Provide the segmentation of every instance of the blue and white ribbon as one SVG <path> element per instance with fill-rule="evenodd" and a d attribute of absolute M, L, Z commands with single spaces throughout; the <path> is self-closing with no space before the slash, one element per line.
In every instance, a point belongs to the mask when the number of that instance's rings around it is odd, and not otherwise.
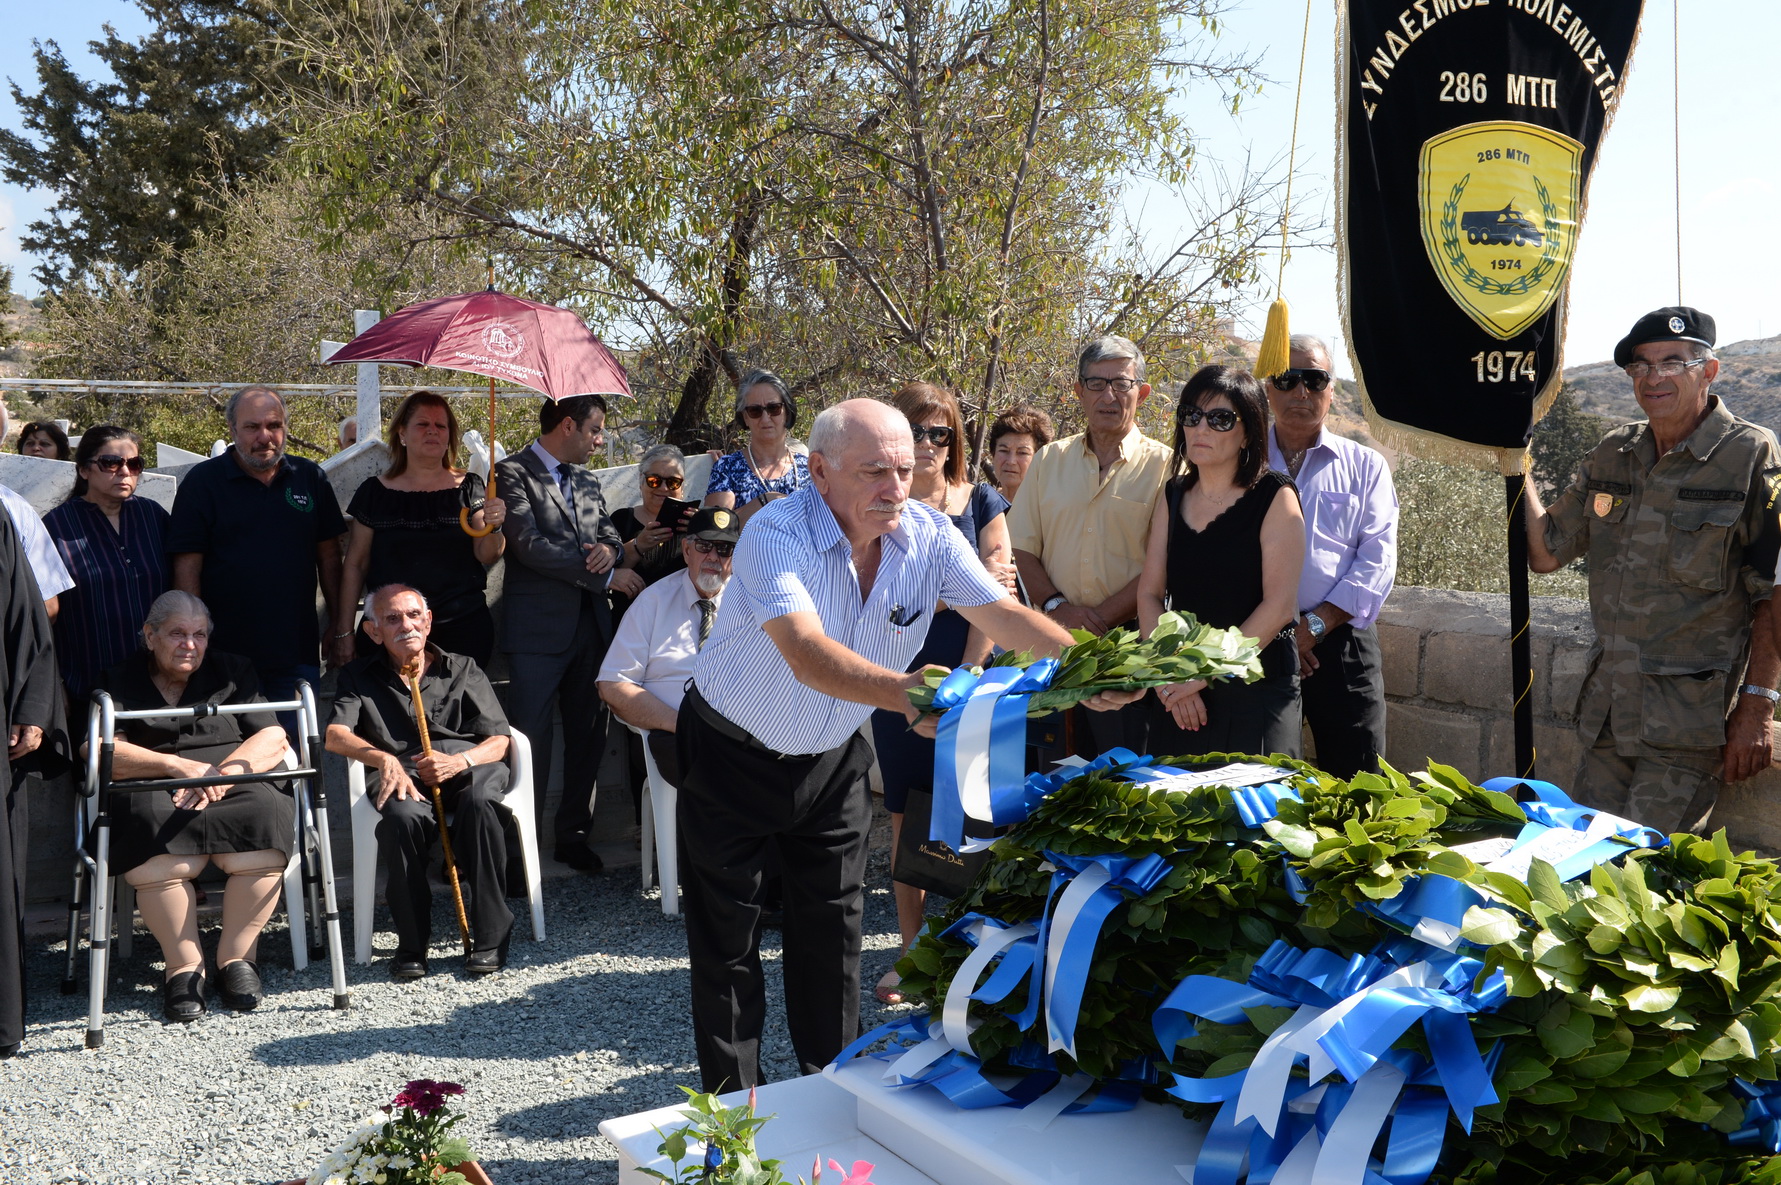
<path fill-rule="evenodd" d="M 1469 1132 L 1475 1108 L 1497 1101 L 1486 1060 L 1478 1054 L 1466 1015 L 1496 1006 L 1507 992 L 1499 973 L 1473 991 L 1481 963 L 1400 940 L 1347 961 L 1325 949 L 1302 951 L 1278 941 L 1259 959 L 1246 985 L 1207 976 L 1190 976 L 1177 986 L 1152 1020 L 1161 1048 L 1171 1058 L 1179 1041 L 1194 1034 L 1192 1016 L 1222 1024 L 1248 1023 L 1246 1009 L 1261 1006 L 1296 1008 L 1293 1015 L 1269 1036 L 1246 1070 L 1210 1080 L 1177 1076 L 1170 1093 L 1191 1102 L 1222 1104 L 1195 1170 L 1195 1185 L 1222 1185 L 1238 1180 L 1246 1157 L 1250 1174 L 1267 1163 L 1273 1184 L 1361 1181 L 1377 1134 L 1396 1107 L 1388 1180 L 1407 1182 L 1424 1179 L 1433 1167 L 1448 1106 Z M 1390 1047 L 1405 1031 L 1421 1022 L 1434 1061 Z M 1426 1099 L 1398 1108 L 1400 1092 L 1409 1085 L 1438 1087 L 1445 1105 L 1432 1108 Z M 1313 1131 L 1293 1119 L 1313 1107 L 1321 1117 Z M 1291 1074 L 1302 1058 L 1306 1065 L 1308 1088 Z M 1324 1083 L 1331 1074 L 1340 1074 L 1346 1083 Z M 1420 1176 L 1406 1166 L 1427 1166 Z"/>
<path fill-rule="evenodd" d="M 934 796 L 929 838 L 958 850 L 964 847 L 965 819 L 1001 825 L 1025 820 L 1028 812 L 1025 795 L 1028 696 L 1047 688 L 1057 669 L 1057 660 L 1046 657 L 1026 668 L 991 667 L 978 676 L 968 668 L 955 669 L 936 690 L 932 706 L 943 713 L 936 734 Z"/>
<path fill-rule="evenodd" d="M 1166 857 L 1156 854 L 1136 858 L 1112 855 L 1085 857 L 1046 852 L 1046 859 L 1056 866 L 1038 941 L 1039 948 L 1044 952 L 1043 993 L 1048 1052 L 1063 1051 L 1076 1058 L 1075 1028 L 1099 933 L 1109 914 L 1130 895 L 1140 897 L 1150 892 L 1171 869 Z"/>

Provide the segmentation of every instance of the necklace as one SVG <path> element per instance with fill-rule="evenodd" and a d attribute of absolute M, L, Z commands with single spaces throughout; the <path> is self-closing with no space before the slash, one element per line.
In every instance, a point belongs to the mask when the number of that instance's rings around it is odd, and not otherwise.
<path fill-rule="evenodd" d="M 787 472 L 792 484 L 793 491 L 797 491 L 798 483 L 795 456 L 789 445 L 785 445 L 783 455 L 776 460 L 786 464 Z M 764 491 L 768 491 L 768 480 L 762 474 L 761 467 L 757 464 L 753 455 L 751 442 L 745 442 L 743 452 L 751 471 L 762 486 Z M 783 476 L 774 480 L 784 480 Z"/>

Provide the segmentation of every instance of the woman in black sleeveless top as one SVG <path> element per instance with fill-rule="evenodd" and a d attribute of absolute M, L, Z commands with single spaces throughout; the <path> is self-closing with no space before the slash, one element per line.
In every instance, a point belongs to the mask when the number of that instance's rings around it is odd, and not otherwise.
<path fill-rule="evenodd" d="M 1293 625 L 1304 550 L 1304 525 L 1296 488 L 1287 476 L 1267 469 L 1267 403 L 1260 383 L 1245 370 L 1211 365 L 1194 374 L 1184 387 L 1177 410 L 1172 473 L 1153 518 L 1138 594 L 1139 623 L 1147 636 L 1165 608 L 1190 613 L 1209 625 L 1240 628 L 1245 635 L 1265 640 L 1262 679 L 1250 685 L 1224 679 L 1210 686 L 1201 681 L 1162 687 L 1151 704 L 1148 750 L 1159 757 L 1225 752 L 1301 754 L 1301 718 Z"/>

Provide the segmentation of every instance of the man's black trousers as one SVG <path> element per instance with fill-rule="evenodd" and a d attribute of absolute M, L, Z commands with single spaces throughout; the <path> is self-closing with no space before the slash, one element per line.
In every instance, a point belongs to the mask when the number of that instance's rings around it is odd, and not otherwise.
<path fill-rule="evenodd" d="M 765 1016 L 765 993 L 759 950 L 762 876 L 774 854 L 783 876 L 783 966 L 788 1027 L 803 1074 L 817 1073 L 859 1034 L 862 885 L 872 813 L 868 788 L 869 748 L 859 735 L 822 754 L 792 757 L 778 755 L 725 721 L 691 689 L 676 724 L 682 779 L 678 801 L 679 834 L 683 848 L 681 875 L 690 961 L 694 1038 L 705 1091 L 745 1088 L 761 1083 L 760 1042 Z"/>

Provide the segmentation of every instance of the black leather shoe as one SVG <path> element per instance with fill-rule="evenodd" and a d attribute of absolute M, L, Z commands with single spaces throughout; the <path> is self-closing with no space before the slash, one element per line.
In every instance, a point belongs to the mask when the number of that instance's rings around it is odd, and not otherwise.
<path fill-rule="evenodd" d="M 592 875 L 601 873 L 604 869 L 603 860 L 597 853 L 584 846 L 564 846 L 556 849 L 553 856 L 557 861 L 579 871 Z"/>
<path fill-rule="evenodd" d="M 480 976 L 496 973 L 503 969 L 505 960 L 502 950 L 497 947 L 474 951 L 466 958 L 465 969 L 468 974 Z"/>
<path fill-rule="evenodd" d="M 255 964 L 246 960 L 236 960 L 218 969 L 217 992 L 220 1002 L 232 1009 L 245 1011 L 255 1009 L 264 999 L 263 986 Z"/>
<path fill-rule="evenodd" d="M 428 975 L 428 965 L 425 956 L 398 952 L 391 962 L 390 973 L 392 979 L 400 981 L 416 980 Z"/>
<path fill-rule="evenodd" d="M 204 979 L 202 971 L 190 971 L 174 975 L 165 982 L 163 989 L 163 1009 L 165 1017 L 172 1022 L 191 1023 L 207 1011 L 204 995 Z"/>
<path fill-rule="evenodd" d="M 22 1042 L 16 1042 L 6 1045 L 0 1045 L 0 1060 L 6 1060 L 16 1055 L 19 1051 L 21 1047 Z"/>

